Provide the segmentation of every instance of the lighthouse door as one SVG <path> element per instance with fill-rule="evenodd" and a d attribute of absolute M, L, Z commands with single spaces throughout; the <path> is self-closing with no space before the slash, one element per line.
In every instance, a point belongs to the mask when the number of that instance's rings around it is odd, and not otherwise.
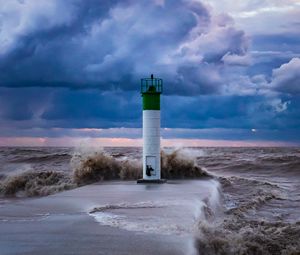
<path fill-rule="evenodd" d="M 156 176 L 156 157 L 154 156 L 146 156 L 146 175 L 149 176 Z"/>

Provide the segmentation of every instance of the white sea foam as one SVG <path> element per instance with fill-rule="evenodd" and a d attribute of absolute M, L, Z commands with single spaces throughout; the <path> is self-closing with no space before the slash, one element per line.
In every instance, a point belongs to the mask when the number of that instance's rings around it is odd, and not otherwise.
<path fill-rule="evenodd" d="M 207 208 L 211 207 L 217 209 L 221 203 L 219 194 L 219 183 L 216 181 L 209 181 L 202 185 L 200 183 L 191 189 L 188 183 L 178 186 L 178 190 L 176 190 L 176 186 L 171 185 L 171 190 L 167 192 L 161 191 L 159 201 L 147 201 L 135 203 L 127 203 L 103 205 L 95 208 L 90 211 L 90 215 L 95 218 L 96 221 L 103 225 L 107 225 L 112 227 L 116 227 L 130 231 L 140 231 L 150 233 L 154 233 L 172 235 L 186 235 L 193 236 L 196 230 L 197 223 L 202 220 L 206 219 Z M 187 197 L 186 193 L 191 193 L 191 195 Z M 173 188 L 177 193 L 172 192 Z"/>
<path fill-rule="evenodd" d="M 131 203 L 125 203 L 113 205 L 105 205 L 101 207 L 94 208 L 90 214 L 100 224 L 136 232 L 140 231 L 148 233 L 184 235 L 190 234 L 192 230 L 192 225 L 188 226 L 184 220 L 182 225 L 179 220 L 171 211 L 182 205 L 181 203 L 169 202 L 153 203 L 155 202 L 147 201 L 149 202 Z"/>

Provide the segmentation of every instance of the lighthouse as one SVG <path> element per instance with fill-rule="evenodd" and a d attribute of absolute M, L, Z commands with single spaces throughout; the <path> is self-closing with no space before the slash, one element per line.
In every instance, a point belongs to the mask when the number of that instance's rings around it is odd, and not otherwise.
<path fill-rule="evenodd" d="M 166 181 L 161 178 L 161 169 L 160 146 L 160 95 L 162 94 L 163 86 L 163 80 L 159 78 L 154 78 L 152 73 L 150 78 L 145 78 L 141 79 L 141 91 L 143 110 L 143 178 L 136 181 L 139 183 L 162 183 Z"/>

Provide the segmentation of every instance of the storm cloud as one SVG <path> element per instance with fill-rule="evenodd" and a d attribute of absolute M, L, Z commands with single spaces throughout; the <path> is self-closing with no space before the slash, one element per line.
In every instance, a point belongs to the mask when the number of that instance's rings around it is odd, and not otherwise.
<path fill-rule="evenodd" d="M 139 92 L 140 78 L 153 74 L 164 79 L 164 93 L 162 99 L 162 127 L 174 131 L 164 131 L 162 136 L 171 137 L 203 138 L 230 139 L 277 139 L 279 132 L 284 140 L 300 141 L 300 107 L 299 103 L 300 83 L 299 70 L 300 66 L 299 29 L 299 6 L 290 0 L 289 5 L 279 0 L 275 3 L 247 1 L 240 6 L 233 6 L 227 0 L 223 0 L 224 9 L 219 1 L 177 0 L 157 0 L 153 1 L 115 0 L 111 1 L 93 0 L 10 0 L 0 0 L 0 136 L 36 136 L 91 135 L 77 129 L 107 129 L 107 132 L 94 132 L 91 136 L 103 136 L 107 133 L 116 137 L 139 137 L 141 125 L 141 98 Z M 275 26 L 265 23 L 266 18 L 273 22 Z M 252 130 L 258 130 L 254 137 Z"/>
<path fill-rule="evenodd" d="M 2 27 L 0 43 L 1 47 L 0 62 L 1 86 L 14 87 L 21 87 L 25 86 L 86 88 L 93 87 L 103 90 L 109 90 L 117 88 L 124 90 L 136 90 L 136 84 L 140 77 L 153 73 L 164 77 L 172 86 L 166 87 L 166 94 L 209 94 L 218 92 L 222 83 L 220 72 L 224 55 L 232 54 L 244 56 L 247 51 L 248 40 L 243 31 L 236 29 L 233 20 L 226 15 L 212 16 L 207 7 L 199 2 L 193 1 L 166 1 L 162 4 L 149 1 L 82 1 L 77 0 L 69 1 L 36 1 L 25 1 L 1 2 L 2 10 L 1 21 Z"/>

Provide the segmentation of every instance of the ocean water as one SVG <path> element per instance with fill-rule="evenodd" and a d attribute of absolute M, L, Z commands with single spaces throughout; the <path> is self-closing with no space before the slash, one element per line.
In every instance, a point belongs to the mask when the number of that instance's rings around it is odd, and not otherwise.
<path fill-rule="evenodd" d="M 134 232 L 139 231 L 180 235 L 189 233 L 194 236 L 193 245 L 197 254 L 300 254 L 300 148 L 184 148 L 180 149 L 164 148 L 162 158 L 163 174 L 174 185 L 164 186 L 165 200 L 156 202 L 150 201 L 132 201 L 128 203 L 117 203 L 98 206 L 87 212 L 101 224 Z M 140 177 L 142 148 L 106 148 L 102 149 L 72 148 L 10 148 L 2 147 L 0 151 L 0 207 L 8 207 L 12 199 L 25 200 L 29 197 L 39 197 L 81 187 L 96 181 L 107 180 L 133 180 Z M 197 182 L 181 185 L 175 182 L 179 179 L 191 179 L 208 180 L 205 185 Z M 154 214 L 145 221 L 143 210 L 152 210 Z M 202 193 L 210 189 L 209 197 L 203 196 L 197 200 L 197 192 Z M 160 219 L 158 216 L 168 211 L 172 217 Z M 176 193 L 177 200 L 167 200 Z M 180 220 L 185 211 L 185 220 Z"/>

